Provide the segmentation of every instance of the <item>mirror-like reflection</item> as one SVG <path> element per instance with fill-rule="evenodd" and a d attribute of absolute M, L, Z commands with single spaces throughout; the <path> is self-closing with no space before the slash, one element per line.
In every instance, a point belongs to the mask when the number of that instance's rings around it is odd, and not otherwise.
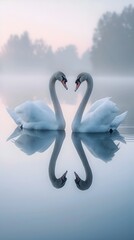
<path fill-rule="evenodd" d="M 34 154 L 36 152 L 43 152 L 47 150 L 54 141 L 55 141 L 54 150 L 53 148 L 52 154 L 50 159 L 49 168 L 49 176 L 52 183 L 54 187 L 59 188 L 63 187 L 65 185 L 67 178 L 66 179 L 67 171 L 59 178 L 57 178 L 55 172 L 56 162 L 62 146 L 63 142 L 65 138 L 65 131 L 46 131 L 28 130 L 24 129 L 16 128 L 14 132 L 11 134 L 7 140 L 12 140 L 17 147 L 28 155 Z"/>
<path fill-rule="evenodd" d="M 56 137 L 55 144 L 51 157 L 49 165 L 49 176 L 52 183 L 54 187 L 59 188 L 63 187 L 65 185 L 67 178 L 66 179 L 67 170 L 60 178 L 56 178 L 55 172 L 56 162 L 57 159 L 61 149 L 63 142 L 65 138 L 65 131 L 56 131 Z"/>
<path fill-rule="evenodd" d="M 92 178 L 93 178 L 91 169 L 89 165 L 88 161 L 82 146 L 80 134 L 81 135 L 80 133 L 72 133 L 72 140 L 78 154 L 82 162 L 83 166 L 85 170 L 86 175 L 86 179 L 84 180 L 81 179 L 75 171 L 75 175 L 76 177 L 75 182 L 77 187 L 81 190 L 85 190 L 89 188 L 91 186 L 92 182 Z"/>
<path fill-rule="evenodd" d="M 119 150 L 119 143 L 121 142 L 125 143 L 125 141 L 124 137 L 120 135 L 118 131 L 114 131 L 112 134 L 108 133 L 101 133 L 95 134 L 85 133 L 81 133 L 75 132 L 77 133 L 72 133 L 72 140 L 78 154 L 82 162 L 83 166 L 85 170 L 86 175 L 86 179 L 84 180 L 81 179 L 75 171 L 76 180 L 75 178 L 76 186 L 81 190 L 85 190 L 89 188 L 91 186 L 93 177 L 92 172 L 90 167 L 86 156 L 83 148 L 82 143 L 84 143 L 84 144 L 91 153 L 91 154 L 97 158 L 101 159 L 106 162 L 112 160 L 112 159 L 117 151 Z M 118 141 L 118 143 L 117 144 L 113 141 Z"/>
<path fill-rule="evenodd" d="M 113 134 L 107 133 L 87 133 L 83 133 L 79 134 L 79 136 L 81 140 L 94 157 L 98 158 L 106 162 L 112 160 L 115 154 L 119 149 L 119 146 L 120 142 L 125 143 L 125 139 L 117 130 L 112 133 Z M 116 140 L 117 142 L 117 143 L 115 142 Z"/>
<path fill-rule="evenodd" d="M 127 142 L 130 141 L 134 142 L 134 126 L 127 126 L 120 128 L 121 135 L 122 133 L 123 135 L 125 138 L 125 139 Z"/>
<path fill-rule="evenodd" d="M 75 182 L 77 187 L 81 190 L 86 190 L 91 186 L 93 178 L 92 171 L 89 165 L 88 160 L 84 151 L 82 144 L 83 143 L 94 157 L 98 158 L 106 162 L 112 160 L 115 154 L 119 149 L 120 142 L 125 143 L 124 136 L 120 135 L 118 131 L 114 131 L 112 134 L 108 133 L 95 133 L 97 134 L 89 133 L 72 133 L 72 140 L 76 150 L 82 162 L 86 175 L 86 179 L 82 180 L 76 172 L 74 172 L 76 177 Z M 52 183 L 55 188 L 60 188 L 64 186 L 67 180 L 66 176 L 67 174 L 67 170 L 60 178 L 56 178 L 55 170 L 56 166 L 56 162 L 59 154 L 62 147 L 63 142 L 65 138 L 65 131 L 45 131 L 29 130 L 17 128 L 14 131 L 7 140 L 12 140 L 17 147 L 28 155 L 34 154 L 36 152 L 43 152 L 47 150 L 54 141 L 55 141 L 54 147 L 51 156 L 49 164 L 49 176 Z M 117 143 L 114 142 L 117 141 Z"/>
<path fill-rule="evenodd" d="M 22 151 L 28 155 L 31 155 L 37 152 L 43 152 L 47 150 L 51 145 L 54 141 L 56 137 L 57 131 L 42 131 L 34 130 L 22 129 L 18 127 L 17 127 L 13 133 L 11 134 L 7 140 L 12 140 L 13 143 Z"/>

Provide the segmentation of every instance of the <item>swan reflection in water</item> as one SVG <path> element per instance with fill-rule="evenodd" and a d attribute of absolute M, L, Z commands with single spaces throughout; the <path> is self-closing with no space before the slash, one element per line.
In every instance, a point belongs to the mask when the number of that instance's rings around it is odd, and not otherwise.
<path fill-rule="evenodd" d="M 83 164 L 85 170 L 86 176 L 86 180 L 82 180 L 76 172 L 74 172 L 75 174 L 76 179 L 75 180 L 76 186 L 81 190 L 85 190 L 89 188 L 91 186 L 92 182 L 92 172 L 90 167 L 86 156 L 84 150 L 82 146 L 81 139 L 81 134 L 79 133 L 72 133 L 72 140 L 78 154 Z"/>
<path fill-rule="evenodd" d="M 92 172 L 82 145 L 82 143 L 84 144 L 94 157 L 98 158 L 106 162 L 112 160 L 115 154 L 119 149 L 120 142 L 125 143 L 124 137 L 120 135 L 118 131 L 114 131 L 112 134 L 108 133 L 82 133 L 76 132 L 72 133 L 72 140 L 76 150 L 82 162 L 86 175 L 86 179 L 83 181 L 75 171 L 75 178 L 76 176 L 75 182 L 77 187 L 81 190 L 86 190 L 91 186 L 93 177 Z M 54 187 L 59 188 L 63 187 L 65 185 L 67 178 L 66 179 L 67 171 L 59 178 L 56 178 L 55 172 L 56 162 L 62 146 L 63 142 L 65 138 L 65 130 L 59 131 L 47 131 L 29 130 L 17 128 L 13 133 L 8 139 L 13 141 L 15 145 L 28 155 L 31 155 L 37 152 L 43 152 L 47 150 L 55 140 L 54 146 L 50 160 L 49 167 L 49 176 L 52 183 Z M 114 142 L 117 141 L 117 143 Z"/>
<path fill-rule="evenodd" d="M 81 190 L 85 190 L 89 188 L 91 186 L 93 177 L 92 172 L 83 148 L 82 143 L 84 144 L 94 157 L 98 158 L 106 162 L 112 160 L 112 159 L 117 151 L 119 150 L 119 146 L 120 142 L 125 143 L 124 137 L 120 135 L 118 131 L 114 131 L 112 134 L 108 133 L 85 133 L 73 132 L 72 135 L 72 140 L 78 154 L 81 160 L 85 170 L 86 175 L 86 179 L 82 180 L 76 172 L 75 173 L 76 178 L 75 181 L 77 187 Z M 118 143 L 117 144 L 113 141 L 118 141 Z"/>
<path fill-rule="evenodd" d="M 65 138 L 65 132 L 64 130 L 58 131 L 50 131 L 28 130 L 24 129 L 16 128 L 12 135 L 10 135 L 10 137 L 6 140 L 12 140 L 17 147 L 21 149 L 21 151 L 25 152 L 27 155 L 31 155 L 37 152 L 43 152 L 47 150 L 55 140 L 54 148 L 50 159 L 49 168 L 49 176 L 52 183 L 55 188 L 61 188 L 65 185 L 67 178 L 66 179 L 67 171 L 59 178 L 56 178 L 55 172 L 56 162 L 57 159 L 62 146 L 63 142 Z"/>

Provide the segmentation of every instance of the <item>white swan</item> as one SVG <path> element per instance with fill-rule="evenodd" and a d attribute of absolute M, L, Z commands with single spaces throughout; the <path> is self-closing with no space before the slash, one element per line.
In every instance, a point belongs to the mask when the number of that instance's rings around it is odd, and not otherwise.
<path fill-rule="evenodd" d="M 16 107 L 14 110 L 8 109 L 7 110 L 11 117 L 13 118 L 17 125 L 21 126 L 21 128 L 29 129 L 44 130 L 64 130 L 65 128 L 65 122 L 61 108 L 56 94 L 55 88 L 55 84 L 58 79 L 63 85 L 67 90 L 67 88 L 66 84 L 67 80 L 65 74 L 59 71 L 54 74 L 53 75 L 50 79 L 49 87 L 51 98 L 54 106 L 55 114 L 44 102 L 40 101 L 27 101 Z"/>
<path fill-rule="evenodd" d="M 91 94 L 93 87 L 93 80 L 90 74 L 86 73 L 83 73 L 79 74 L 75 83 L 76 83 L 76 91 L 79 87 L 82 82 L 85 81 L 87 82 L 87 89 L 82 101 L 75 115 L 74 119 L 72 123 L 72 131 L 75 132 L 105 132 L 109 131 L 111 132 L 119 126 L 120 124 L 124 119 L 127 113 L 127 112 L 121 113 L 123 114 L 118 115 L 119 111 L 115 103 L 112 102 L 108 96 L 108 98 L 104 98 L 97 101 L 93 104 L 88 112 L 83 116 L 83 113 L 88 100 Z"/>

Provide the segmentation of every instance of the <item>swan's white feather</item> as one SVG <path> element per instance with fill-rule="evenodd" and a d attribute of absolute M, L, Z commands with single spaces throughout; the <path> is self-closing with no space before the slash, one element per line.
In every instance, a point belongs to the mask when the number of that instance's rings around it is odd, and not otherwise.
<path fill-rule="evenodd" d="M 8 111 L 10 115 L 15 121 L 18 125 L 22 124 L 23 126 L 23 128 L 30 129 L 39 129 L 37 130 L 44 129 L 55 129 L 57 125 L 56 122 L 55 114 L 53 112 L 46 104 L 41 101 L 27 101 L 16 107 L 14 111 Z"/>
<path fill-rule="evenodd" d="M 54 73 L 50 79 L 49 88 L 50 94 L 54 107 L 55 112 L 52 111 L 44 102 L 40 101 L 27 101 L 18 106 L 13 110 L 8 109 L 8 112 L 13 119 L 16 123 L 17 125 L 21 125 L 25 129 L 46 130 L 63 130 L 65 127 L 65 122 L 59 102 L 55 91 L 55 84 L 58 79 L 64 86 L 67 90 L 66 81 L 67 83 L 66 77 L 64 73 L 60 71 L 59 71 L 55 73 Z"/>
<path fill-rule="evenodd" d="M 21 119 L 16 113 L 14 110 L 7 108 L 7 111 L 13 120 L 14 120 L 17 125 L 21 125 L 22 124 L 22 120 Z"/>
<path fill-rule="evenodd" d="M 126 113 L 124 113 L 120 115 L 118 115 L 119 111 L 115 103 L 110 100 L 108 99 L 110 98 L 104 98 L 106 99 L 101 99 L 94 103 L 92 108 L 92 105 L 91 107 L 91 111 L 89 111 L 83 116 L 82 121 L 80 126 L 79 131 L 84 132 L 105 132 L 110 130 L 110 128 L 115 129 L 119 126 L 119 125 L 124 119 L 126 115 Z"/>
<path fill-rule="evenodd" d="M 44 103 L 40 101 L 27 101 L 23 103 L 15 108 L 15 113 L 25 122 L 36 122 L 44 120 L 48 120 L 45 118 L 54 118 L 54 114 L 52 110 Z"/>
<path fill-rule="evenodd" d="M 116 116 L 114 120 L 112 122 L 110 126 L 110 128 L 115 129 L 120 125 L 125 118 L 127 114 L 127 111 L 121 114 Z"/>
<path fill-rule="evenodd" d="M 30 129 L 39 129 L 37 130 L 44 129 L 56 129 L 57 125 L 56 122 L 55 115 L 53 112 L 44 102 L 40 101 L 27 101 L 23 103 L 15 108 L 14 110 L 8 109 L 7 110 L 10 115 L 16 123 L 18 125 L 23 125 L 23 128 Z"/>
<path fill-rule="evenodd" d="M 96 109 L 102 104 L 110 99 L 112 97 L 105 97 L 107 98 L 103 98 L 96 101 L 92 104 L 89 110 L 89 112 L 92 112 L 96 110 L 94 109 Z"/>
<path fill-rule="evenodd" d="M 84 109 L 91 94 L 93 87 L 93 79 L 90 74 L 86 73 L 82 73 L 78 75 L 77 80 L 81 83 L 85 81 L 87 82 L 87 91 L 86 91 L 81 103 L 75 115 L 72 125 L 72 131 L 77 132 L 89 132 L 93 133 L 106 132 L 116 129 L 121 123 L 124 119 L 127 113 L 128 112 L 125 112 L 119 115 L 119 110 L 115 103 L 110 100 L 110 97 L 103 98 L 97 101 L 91 106 L 89 111 L 85 114 L 83 114 L 84 110 Z"/>

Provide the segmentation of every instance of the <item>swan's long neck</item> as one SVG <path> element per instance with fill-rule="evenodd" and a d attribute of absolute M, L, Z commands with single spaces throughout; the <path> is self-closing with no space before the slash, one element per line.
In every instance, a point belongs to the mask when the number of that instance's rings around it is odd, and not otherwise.
<path fill-rule="evenodd" d="M 50 80 L 49 87 L 50 93 L 54 108 L 55 112 L 56 121 L 58 125 L 57 131 L 58 130 L 63 130 L 65 127 L 65 122 L 62 111 L 60 104 L 58 100 L 57 95 L 55 89 L 56 78 L 53 75 Z"/>
<path fill-rule="evenodd" d="M 60 188 L 61 187 L 60 183 L 60 178 L 58 179 L 57 177 L 56 179 L 55 173 L 56 161 L 58 157 L 60 151 L 65 137 L 65 131 L 55 131 L 56 136 L 54 137 L 56 138 L 54 147 L 51 157 L 49 165 L 49 176 L 51 181 L 54 187 L 55 186 L 56 188 Z"/>
<path fill-rule="evenodd" d="M 93 80 L 91 76 L 89 76 L 89 78 L 88 76 L 86 80 L 87 84 L 87 88 L 84 96 L 75 115 L 72 126 L 72 130 L 77 131 L 77 126 L 79 129 L 81 121 L 84 110 L 86 106 L 88 100 L 91 94 L 93 87 Z"/>
<path fill-rule="evenodd" d="M 91 186 L 92 182 L 92 178 L 93 178 L 92 172 L 90 167 L 86 156 L 81 142 L 82 139 L 81 134 L 77 133 L 72 133 L 72 137 L 73 143 L 80 158 L 82 162 L 86 175 L 86 179 L 84 180 L 83 180 L 79 178 L 81 183 L 80 189 L 83 190 L 87 189 Z M 77 176 L 79 177 L 78 174 Z"/>

